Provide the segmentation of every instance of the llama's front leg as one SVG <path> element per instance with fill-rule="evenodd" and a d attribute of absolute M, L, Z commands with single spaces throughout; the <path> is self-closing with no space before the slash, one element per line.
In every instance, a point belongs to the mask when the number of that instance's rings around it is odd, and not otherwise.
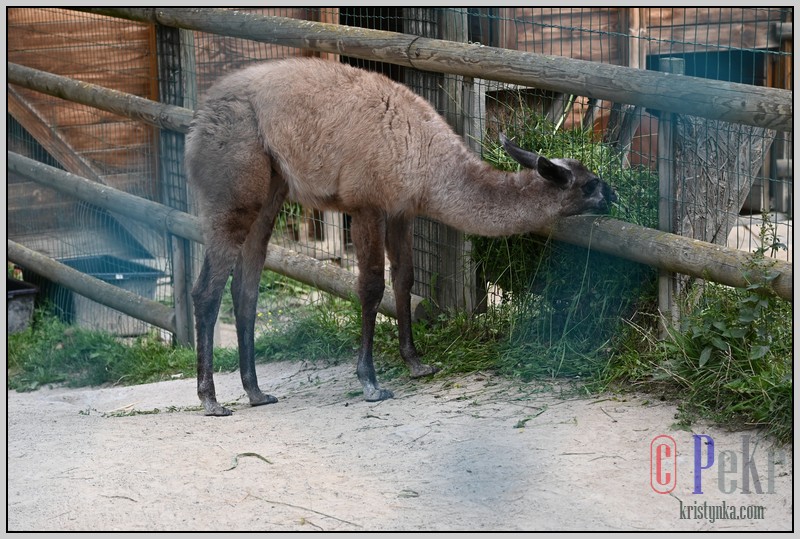
<path fill-rule="evenodd" d="M 376 211 L 363 211 L 352 215 L 351 234 L 356 250 L 359 271 L 358 282 L 358 293 L 362 308 L 362 325 L 361 346 L 358 357 L 357 374 L 364 389 L 365 400 L 371 402 L 393 398 L 392 392 L 379 387 L 373 361 L 373 347 L 376 318 L 385 287 L 384 278 L 384 238 L 385 222 L 382 214 Z"/>
<path fill-rule="evenodd" d="M 412 378 L 416 378 L 431 375 L 438 372 L 438 368 L 421 362 L 419 353 L 414 344 L 411 320 L 410 299 L 411 289 L 414 283 L 413 266 L 413 234 L 413 220 L 397 217 L 389 219 L 387 226 L 386 241 L 386 247 L 391 266 L 391 274 L 397 309 L 398 332 L 401 356 L 407 364 Z"/>

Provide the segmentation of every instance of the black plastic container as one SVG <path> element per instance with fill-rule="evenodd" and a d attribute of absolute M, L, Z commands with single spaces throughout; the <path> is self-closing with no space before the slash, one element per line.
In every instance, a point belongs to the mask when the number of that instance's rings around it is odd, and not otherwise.
<path fill-rule="evenodd" d="M 129 291 L 148 299 L 154 299 L 158 279 L 166 275 L 163 272 L 139 263 L 122 259 L 109 255 L 100 255 L 59 260 L 65 265 L 115 286 Z M 145 322 L 131 317 L 66 289 L 57 286 L 57 303 L 65 314 L 68 321 L 84 327 L 106 331 L 123 336 L 134 336 L 146 333 L 149 327 Z"/>
<path fill-rule="evenodd" d="M 38 292 L 38 288 L 34 284 L 8 277 L 7 280 L 7 331 L 9 334 L 23 331 L 29 327 L 32 320 L 34 310 L 35 298 Z"/>

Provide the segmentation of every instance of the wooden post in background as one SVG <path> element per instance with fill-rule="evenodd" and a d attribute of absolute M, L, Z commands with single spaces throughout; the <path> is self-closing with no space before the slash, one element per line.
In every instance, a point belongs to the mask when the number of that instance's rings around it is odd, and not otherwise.
<path fill-rule="evenodd" d="M 415 293 L 430 299 L 435 307 L 442 310 L 453 309 L 471 311 L 476 307 L 475 272 L 471 265 L 470 245 L 462 232 L 427 218 L 417 218 L 414 229 L 414 239 Z M 444 117 L 457 133 L 463 136 L 469 132 L 469 118 L 465 118 L 465 85 L 464 76 L 406 70 L 406 82 L 413 90 L 429 100 Z M 407 8 L 405 33 L 457 42 L 467 42 L 468 30 L 466 10 L 443 10 L 428 8 Z"/>
<path fill-rule="evenodd" d="M 658 166 L 659 188 L 659 230 L 673 233 L 675 228 L 675 202 L 674 153 L 674 127 L 673 123 L 674 117 L 673 113 L 661 111 L 658 126 Z M 660 269 L 658 290 L 659 310 L 662 316 L 662 337 L 665 336 L 667 328 L 676 324 L 678 320 L 678 307 L 675 302 L 675 274 Z M 677 74 L 683 74 L 685 69 L 685 61 L 680 58 L 661 58 L 659 64 L 659 71 Z"/>
<path fill-rule="evenodd" d="M 194 80 L 194 73 L 188 74 L 182 41 L 191 38 L 191 32 L 156 24 L 156 48 L 158 63 L 159 93 L 160 102 L 185 107 L 192 107 L 196 100 Z M 195 275 L 191 242 L 178 236 L 168 235 L 168 251 L 171 255 L 173 282 L 173 297 L 175 312 L 176 342 L 183 345 L 194 347 L 194 320 L 191 293 Z M 184 134 L 170 130 L 162 129 L 159 134 L 159 168 L 164 204 L 184 212 L 189 212 L 189 197 L 185 178 L 183 174 Z"/>

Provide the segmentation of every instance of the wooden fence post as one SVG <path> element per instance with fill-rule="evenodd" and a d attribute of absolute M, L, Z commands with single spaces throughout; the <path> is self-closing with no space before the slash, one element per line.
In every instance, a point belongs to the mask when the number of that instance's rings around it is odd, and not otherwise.
<path fill-rule="evenodd" d="M 187 73 L 185 56 L 181 41 L 191 37 L 191 32 L 156 24 L 156 44 L 158 64 L 159 102 L 190 108 L 195 104 L 196 96 L 192 94 L 194 86 L 194 74 Z M 171 256 L 173 296 L 176 322 L 176 331 L 175 338 L 179 344 L 194 347 L 193 312 L 191 290 L 194 280 L 194 261 L 192 245 L 189 240 L 168 234 L 168 252 Z M 159 135 L 159 156 L 162 193 L 165 204 L 182 212 L 189 212 L 189 198 L 183 170 L 184 134 L 161 128 Z"/>
<path fill-rule="evenodd" d="M 666 111 L 661 111 L 658 126 L 658 166 L 659 188 L 659 230 L 670 233 L 674 233 L 675 224 L 674 155 L 674 114 Z M 660 270 L 658 290 L 659 310 L 662 315 L 662 337 L 666 336 L 667 328 L 675 326 L 679 319 L 678 307 L 675 302 L 675 274 L 664 270 Z M 685 69 L 685 61 L 680 58 L 662 58 L 659 62 L 659 71 L 675 74 L 683 74 Z"/>
<path fill-rule="evenodd" d="M 462 232 L 430 219 L 418 218 L 415 223 L 414 240 L 415 293 L 430 299 L 439 310 L 455 309 L 470 312 L 476 307 L 475 272 L 471 262 L 470 245 Z M 465 96 L 464 77 L 457 75 L 444 76 L 443 74 L 408 70 L 405 80 L 414 90 L 432 103 L 443 115 L 456 132 L 463 136 L 470 131 L 465 113 Z M 424 37 L 439 38 L 457 42 L 467 42 L 467 11 L 445 11 L 440 17 L 438 9 L 426 8 L 406 8 L 406 33 Z"/>

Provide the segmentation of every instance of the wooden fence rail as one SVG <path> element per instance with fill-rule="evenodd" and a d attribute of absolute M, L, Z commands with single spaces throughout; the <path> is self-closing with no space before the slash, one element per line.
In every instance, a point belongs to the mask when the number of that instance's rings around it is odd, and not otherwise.
<path fill-rule="evenodd" d="M 166 129 L 187 134 L 193 111 L 182 107 L 158 103 L 154 101 L 104 87 L 12 63 L 7 63 L 7 82 L 60 98 L 114 113 Z"/>
<path fill-rule="evenodd" d="M 128 315 L 166 330 L 172 333 L 176 332 L 175 314 L 174 310 L 166 306 L 110 284 L 81 272 L 10 240 L 7 240 L 7 256 L 9 260 L 31 270 L 55 283 L 62 285 L 92 300 L 122 312 Z"/>
<path fill-rule="evenodd" d="M 575 216 L 562 219 L 550 229 L 553 238 L 600 251 L 662 269 L 685 274 L 736 287 L 746 287 L 752 283 L 748 278 L 755 262 L 748 253 L 713 244 L 647 228 L 610 218 L 590 216 Z M 202 242 L 199 221 L 196 217 L 48 166 L 8 151 L 8 169 L 29 179 L 107 209 L 124 214 L 191 240 Z M 339 296 L 349 298 L 354 296 L 356 277 L 352 273 L 272 244 L 264 267 Z M 765 285 L 779 297 L 788 300 L 792 299 L 792 264 L 784 261 L 769 259 L 760 264 L 761 268 L 777 276 Z M 381 311 L 395 317 L 396 305 L 393 292 L 387 288 Z M 418 317 L 424 314 L 422 299 L 415 296 L 412 308 Z"/>
<path fill-rule="evenodd" d="M 133 20 L 349 56 L 369 60 L 392 63 L 418 69 L 493 80 L 646 107 L 652 109 L 792 132 L 792 91 L 645 70 L 549 55 L 427 38 L 406 34 L 255 14 L 216 8 L 79 8 L 85 11 Z"/>
<path fill-rule="evenodd" d="M 583 246 L 670 272 L 683 274 L 734 287 L 744 288 L 758 283 L 760 276 L 770 275 L 775 278 L 765 286 L 780 298 L 789 301 L 793 300 L 793 263 L 771 258 L 755 259 L 751 253 L 637 225 L 610 218 L 590 216 L 574 216 L 559 220 L 550 230 L 551 236 L 555 239 Z"/>

